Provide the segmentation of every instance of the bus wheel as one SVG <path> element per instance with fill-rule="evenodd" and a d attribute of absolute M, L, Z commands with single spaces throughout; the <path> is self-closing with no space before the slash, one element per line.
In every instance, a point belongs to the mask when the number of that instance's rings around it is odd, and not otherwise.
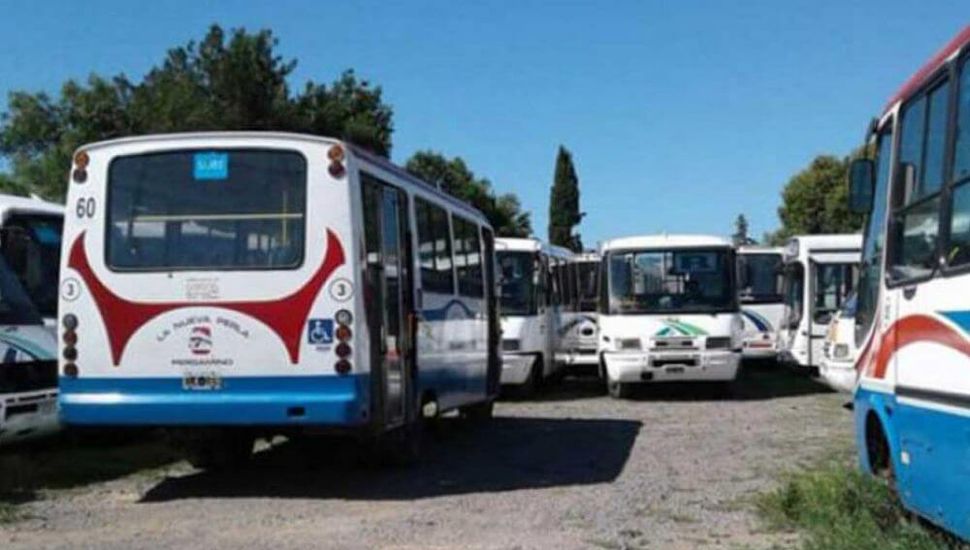
<path fill-rule="evenodd" d="M 537 392 L 543 381 L 544 361 L 542 355 L 535 355 L 534 359 L 527 378 L 524 383 L 519 386 L 515 392 L 518 397 L 531 397 Z"/>
<path fill-rule="evenodd" d="M 494 402 L 490 399 L 489 401 L 467 406 L 460 409 L 460 413 L 463 418 L 475 424 L 480 424 L 485 423 L 493 418 L 494 406 Z"/>
<path fill-rule="evenodd" d="M 625 399 L 630 397 L 632 389 L 631 385 L 607 379 L 607 386 L 609 394 L 611 397 L 619 399 Z"/>
<path fill-rule="evenodd" d="M 173 436 L 175 444 L 185 452 L 188 461 L 194 468 L 212 470 L 234 468 L 242 465 L 251 458 L 255 437 L 247 433 L 228 430 L 200 430 L 189 432 L 178 433 Z"/>
<path fill-rule="evenodd" d="M 874 476 L 885 479 L 890 489 L 895 493 L 895 478 L 890 448 L 887 437 L 880 421 L 874 413 L 870 412 L 866 419 L 866 427 L 865 436 L 869 470 Z"/>
<path fill-rule="evenodd" d="M 379 436 L 377 450 L 381 464 L 388 466 L 411 466 L 420 461 L 423 446 L 425 422 L 420 416 L 412 421 L 398 428 L 394 429 Z"/>

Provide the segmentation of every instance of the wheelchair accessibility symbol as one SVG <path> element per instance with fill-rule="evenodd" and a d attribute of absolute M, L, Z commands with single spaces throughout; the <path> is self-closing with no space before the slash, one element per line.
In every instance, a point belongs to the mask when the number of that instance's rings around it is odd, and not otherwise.
<path fill-rule="evenodd" d="M 308 344 L 331 344 L 333 341 L 333 319 L 310 319 L 308 322 Z"/>

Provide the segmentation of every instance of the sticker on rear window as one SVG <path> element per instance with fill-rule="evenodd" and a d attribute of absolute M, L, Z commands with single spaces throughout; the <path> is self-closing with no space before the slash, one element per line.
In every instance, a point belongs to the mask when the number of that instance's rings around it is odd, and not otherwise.
<path fill-rule="evenodd" d="M 329 344 L 333 342 L 333 330 L 334 326 L 333 319 L 309 319 L 308 324 L 308 344 Z"/>
<path fill-rule="evenodd" d="M 229 158 L 228 153 L 208 152 L 203 153 L 196 153 L 194 156 L 194 178 L 197 180 L 224 180 L 228 178 L 229 174 Z"/>

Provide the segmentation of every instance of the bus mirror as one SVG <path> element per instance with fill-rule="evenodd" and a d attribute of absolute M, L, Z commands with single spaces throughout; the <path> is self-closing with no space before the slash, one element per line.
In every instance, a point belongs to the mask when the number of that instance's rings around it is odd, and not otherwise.
<path fill-rule="evenodd" d="M 872 204 L 874 192 L 874 183 L 875 169 L 874 162 L 869 159 L 860 158 L 852 161 L 849 171 L 849 207 L 852 212 L 858 214 L 866 214 L 870 211 Z"/>

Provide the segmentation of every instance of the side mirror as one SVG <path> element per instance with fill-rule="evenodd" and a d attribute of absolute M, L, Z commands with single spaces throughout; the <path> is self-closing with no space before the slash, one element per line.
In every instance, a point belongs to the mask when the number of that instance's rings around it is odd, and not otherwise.
<path fill-rule="evenodd" d="M 875 163 L 870 159 L 859 158 L 852 161 L 849 170 L 849 208 L 851 212 L 858 214 L 867 214 L 871 209 L 874 195 L 875 177 Z"/>

